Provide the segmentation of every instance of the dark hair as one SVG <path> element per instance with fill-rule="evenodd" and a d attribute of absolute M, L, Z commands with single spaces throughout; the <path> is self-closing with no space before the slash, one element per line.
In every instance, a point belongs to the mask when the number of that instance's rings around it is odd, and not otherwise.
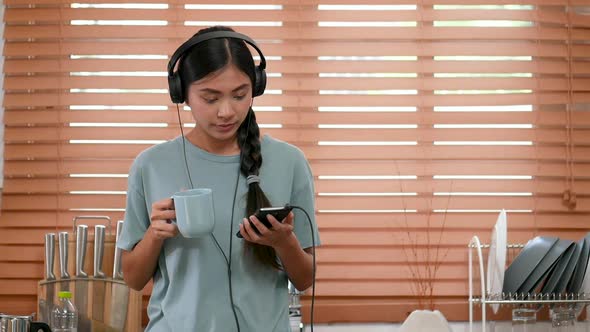
<path fill-rule="evenodd" d="M 178 70 L 186 97 L 188 88 L 192 82 L 199 80 L 223 68 L 230 63 L 234 65 L 240 70 L 248 75 L 254 89 L 255 77 L 255 67 L 253 58 L 245 42 L 241 40 L 232 38 L 219 38 L 207 40 L 194 46 L 180 61 Z M 240 126 L 237 133 L 238 144 L 240 148 L 240 171 L 246 177 L 250 175 L 258 175 L 262 162 L 260 138 L 260 132 L 253 109 L 250 108 L 246 117 Z M 254 214 L 258 208 L 271 206 L 270 202 L 260 187 L 258 183 L 251 183 L 248 188 L 246 212 L 248 216 Z M 244 245 L 263 263 L 270 265 L 276 268 L 280 268 L 275 250 L 271 247 L 244 241 Z M 196 35 L 216 31 L 235 31 L 229 27 L 215 26 L 199 30 Z"/>

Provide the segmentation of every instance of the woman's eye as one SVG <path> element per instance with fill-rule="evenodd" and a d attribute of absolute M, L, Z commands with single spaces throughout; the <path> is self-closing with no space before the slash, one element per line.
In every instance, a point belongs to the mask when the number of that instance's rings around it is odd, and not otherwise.
<path fill-rule="evenodd" d="M 206 103 L 211 104 L 215 103 L 217 100 L 217 98 L 203 98 Z"/>
<path fill-rule="evenodd" d="M 245 94 L 243 95 L 235 96 L 234 98 L 237 100 L 241 100 L 245 98 L 246 95 Z"/>

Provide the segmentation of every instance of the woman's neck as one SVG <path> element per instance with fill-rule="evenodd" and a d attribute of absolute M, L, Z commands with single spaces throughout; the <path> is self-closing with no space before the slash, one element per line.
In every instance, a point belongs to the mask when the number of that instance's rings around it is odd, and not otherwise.
<path fill-rule="evenodd" d="M 235 155 L 241 153 L 237 142 L 237 136 L 227 140 L 221 140 L 215 139 L 209 136 L 198 130 L 194 129 L 185 135 L 186 139 L 187 139 L 194 145 L 212 154 L 221 155 Z"/>

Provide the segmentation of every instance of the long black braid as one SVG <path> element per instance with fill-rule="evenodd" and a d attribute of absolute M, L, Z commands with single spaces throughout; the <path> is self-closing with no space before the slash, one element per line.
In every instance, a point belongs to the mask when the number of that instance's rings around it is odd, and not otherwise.
<path fill-rule="evenodd" d="M 241 148 L 241 166 L 240 164 L 241 173 L 246 177 L 250 175 L 259 175 L 260 168 L 262 164 L 261 146 L 260 139 L 260 131 L 257 123 L 255 114 L 250 107 L 246 120 L 241 124 L 237 134 L 238 143 Z M 253 215 L 258 208 L 271 206 L 270 202 L 257 182 L 249 184 L 247 199 L 247 206 L 246 211 L 248 216 Z M 255 257 L 265 264 L 268 264 L 276 268 L 280 268 L 275 250 L 271 247 L 245 241 L 245 246 L 251 250 Z"/>

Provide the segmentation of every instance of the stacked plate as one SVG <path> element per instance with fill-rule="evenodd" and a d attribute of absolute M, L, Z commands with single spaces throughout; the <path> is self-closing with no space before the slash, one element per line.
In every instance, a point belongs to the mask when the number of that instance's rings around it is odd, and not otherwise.
<path fill-rule="evenodd" d="M 563 247 L 559 246 L 554 249 L 559 239 L 555 237 L 536 237 L 528 242 L 519 254 L 513 261 L 507 269 L 505 273 L 505 277 L 503 285 L 503 292 L 507 294 L 526 293 L 532 292 L 542 279 L 553 268 L 556 261 L 561 256 Z"/>
<path fill-rule="evenodd" d="M 499 216 L 492 232 L 492 238 L 490 243 L 490 247 L 488 255 L 487 274 L 487 281 L 486 285 L 488 294 L 501 294 L 506 263 L 507 243 L 507 218 L 505 210 L 502 210 Z M 498 304 L 492 304 L 493 313 L 497 313 L 499 306 Z"/>
<path fill-rule="evenodd" d="M 590 232 L 583 238 L 576 242 L 555 237 L 542 236 L 536 237 L 530 240 L 506 269 L 507 239 L 507 215 L 503 209 L 499 215 L 492 232 L 487 264 L 486 286 L 488 295 L 493 298 L 498 298 L 502 296 L 520 296 L 530 294 L 590 294 L 590 270 L 588 266 L 590 258 Z M 494 314 L 499 310 L 499 304 L 492 304 Z"/>
<path fill-rule="evenodd" d="M 549 272 L 551 272 L 541 290 L 541 294 L 547 294 L 556 293 L 556 290 L 563 287 L 563 280 L 567 279 L 561 277 L 569 266 L 574 260 L 574 256 L 579 253 L 578 246 L 573 241 L 560 239 L 553 249 L 552 251 L 557 258 L 555 264 Z"/>
<path fill-rule="evenodd" d="M 586 269 L 584 276 L 584 277 L 581 288 L 581 292 L 588 294 L 590 294 L 590 269 Z M 587 244 L 590 244 L 590 233 L 588 233 L 588 234 L 585 238 Z"/>
<path fill-rule="evenodd" d="M 590 257 L 590 233 L 585 237 L 579 241 L 583 243 L 581 253 L 578 262 L 576 266 L 571 280 L 567 287 L 567 293 L 583 293 L 589 294 L 590 287 L 586 290 L 584 290 L 584 282 L 588 273 L 588 269 L 587 268 Z"/>
<path fill-rule="evenodd" d="M 587 268 L 590 255 L 590 232 L 586 237 L 576 242 L 570 240 L 553 237 L 536 237 L 528 242 L 519 254 L 505 271 L 502 290 L 506 294 L 527 294 L 531 293 L 552 294 L 577 294 L 590 291 L 590 274 Z"/>

